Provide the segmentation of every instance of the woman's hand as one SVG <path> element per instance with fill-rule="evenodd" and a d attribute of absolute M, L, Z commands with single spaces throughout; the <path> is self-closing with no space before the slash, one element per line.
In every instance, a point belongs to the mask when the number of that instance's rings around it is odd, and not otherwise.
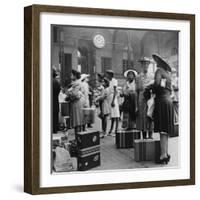
<path fill-rule="evenodd" d="M 113 101 L 111 104 L 111 107 L 115 107 L 115 103 Z"/>

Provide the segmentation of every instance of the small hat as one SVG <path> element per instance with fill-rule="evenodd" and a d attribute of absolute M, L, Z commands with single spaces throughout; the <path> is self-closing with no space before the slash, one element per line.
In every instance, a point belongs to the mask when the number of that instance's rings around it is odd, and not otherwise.
<path fill-rule="evenodd" d="M 138 62 L 142 62 L 140 63 L 145 62 L 149 62 L 150 64 L 151 60 L 147 57 L 143 57 L 139 59 Z"/>
<path fill-rule="evenodd" d="M 81 81 L 82 81 L 91 75 L 87 74 L 81 74 L 81 79 L 80 77 Z"/>
<path fill-rule="evenodd" d="M 128 73 L 132 72 L 135 76 L 136 77 L 137 76 L 137 72 L 134 70 L 130 69 L 124 72 L 124 77 L 127 77 L 128 75 Z"/>
<path fill-rule="evenodd" d="M 106 73 L 114 75 L 114 71 L 112 70 L 107 70 Z"/>
<path fill-rule="evenodd" d="M 156 63 L 158 64 L 156 65 L 162 68 L 167 71 L 171 72 L 171 68 L 167 62 L 162 58 L 158 55 L 154 54 L 152 56 Z"/>

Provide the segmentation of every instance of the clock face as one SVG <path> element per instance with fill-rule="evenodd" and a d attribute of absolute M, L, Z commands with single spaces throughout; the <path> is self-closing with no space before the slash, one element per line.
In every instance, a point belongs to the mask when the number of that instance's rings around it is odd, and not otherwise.
<path fill-rule="evenodd" d="M 105 45 L 105 39 L 103 35 L 99 34 L 98 34 L 94 36 L 93 41 L 94 45 L 98 48 L 103 48 Z"/>

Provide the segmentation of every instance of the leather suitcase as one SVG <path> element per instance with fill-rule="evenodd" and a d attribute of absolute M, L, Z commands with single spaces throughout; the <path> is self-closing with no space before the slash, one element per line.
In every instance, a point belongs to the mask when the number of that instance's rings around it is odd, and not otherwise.
<path fill-rule="evenodd" d="M 136 130 L 119 130 L 118 132 L 117 130 L 116 137 L 116 147 L 119 148 L 134 148 L 135 145 L 134 142 L 135 139 L 139 139 L 140 137 L 140 131 Z"/>
<path fill-rule="evenodd" d="M 100 135 L 99 131 L 91 130 L 83 132 L 81 132 L 77 133 L 77 143 L 78 149 L 84 149 L 86 148 L 95 146 L 100 144 Z"/>
<path fill-rule="evenodd" d="M 85 171 L 95 167 L 100 166 L 101 162 L 100 153 L 100 151 L 96 151 L 88 153 L 89 151 L 87 153 L 83 153 L 83 151 L 80 155 L 79 153 L 78 160 L 78 171 Z"/>
<path fill-rule="evenodd" d="M 143 140 L 139 139 L 141 140 L 135 140 L 135 148 L 134 157 L 136 162 L 145 161 L 155 161 L 155 162 L 159 159 L 160 155 L 160 141 L 158 140 L 152 140 L 146 139 L 148 140 Z"/>

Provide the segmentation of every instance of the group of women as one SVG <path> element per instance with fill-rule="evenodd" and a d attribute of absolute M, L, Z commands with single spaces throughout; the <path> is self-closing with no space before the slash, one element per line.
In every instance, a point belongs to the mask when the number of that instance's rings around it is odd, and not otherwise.
<path fill-rule="evenodd" d="M 102 122 L 102 137 L 109 135 L 113 136 L 118 129 L 121 112 L 123 113 L 122 124 L 122 128 L 130 130 L 137 128 L 136 129 L 141 131 L 143 139 L 152 138 L 153 136 L 153 132 L 160 132 L 160 140 L 161 148 L 160 163 L 168 164 L 170 157 L 168 153 L 168 138 L 174 134 L 174 107 L 172 97 L 172 91 L 171 68 L 167 62 L 164 59 L 157 55 L 151 55 L 157 64 L 157 70 L 153 76 L 147 72 L 151 60 L 145 57 L 139 60 L 141 64 L 141 72 L 139 75 L 134 69 L 127 70 L 124 74 L 126 82 L 121 91 L 118 90 L 118 82 L 114 76 L 114 72 L 111 70 L 106 71 L 105 75 L 101 74 L 98 74 L 98 82 L 99 84 L 98 89 L 99 93 L 94 100 L 96 105 L 98 104 L 100 112 L 98 116 L 99 116 Z M 89 107 L 89 93 L 90 95 L 88 80 L 89 75 L 83 74 L 75 70 L 72 70 L 71 75 L 71 85 L 65 90 L 66 98 L 70 103 L 70 118 L 72 123 L 71 125 L 75 130 L 75 137 L 77 132 L 85 130 L 86 125 L 83 118 L 82 112 L 82 108 Z M 111 122 L 109 131 L 107 134 L 107 123 L 110 116 Z M 119 99 L 123 98 L 123 102 L 121 106 L 119 103 Z M 150 107 L 153 111 L 150 115 L 148 114 Z M 150 98 L 154 101 L 150 104 L 149 102 Z M 56 88 L 59 85 L 54 84 Z M 115 130 L 113 133 L 114 126 L 115 124 Z"/>
<path fill-rule="evenodd" d="M 113 132 L 114 121 L 116 123 L 115 128 L 115 133 L 118 129 L 118 123 L 120 116 L 120 111 L 121 109 L 123 114 L 122 121 L 122 128 L 129 130 L 136 129 L 141 131 L 143 139 L 153 139 L 153 132 L 160 132 L 160 138 L 161 150 L 160 163 L 167 164 L 170 160 L 170 156 L 168 153 L 168 138 L 174 134 L 174 114 L 176 109 L 173 103 L 172 93 L 173 95 L 172 70 L 168 63 L 164 59 L 157 55 L 151 55 L 157 64 L 157 69 L 154 75 L 148 73 L 148 68 L 151 60 L 145 57 L 139 60 L 142 70 L 139 75 L 135 70 L 129 69 L 123 74 L 127 81 L 121 91 L 117 91 L 117 81 L 114 77 L 114 71 L 108 70 L 104 76 L 99 73 L 100 92 L 99 96 L 95 100 L 99 102 L 100 112 L 99 116 L 102 120 L 102 137 L 109 135 L 114 135 Z M 109 115 L 110 116 L 111 124 L 109 132 L 107 134 L 107 120 Z M 124 98 L 123 102 L 121 106 L 119 104 L 118 98 Z"/>

